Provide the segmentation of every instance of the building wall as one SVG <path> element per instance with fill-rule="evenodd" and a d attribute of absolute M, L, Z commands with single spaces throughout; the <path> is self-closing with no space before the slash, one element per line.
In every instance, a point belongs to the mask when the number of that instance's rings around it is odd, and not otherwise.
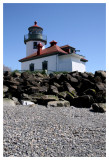
<path fill-rule="evenodd" d="M 37 42 L 39 44 L 40 42 L 43 46 L 42 49 L 46 48 L 45 47 L 45 43 L 40 41 L 30 41 L 26 42 L 26 56 L 28 56 L 33 53 L 37 52 L 37 49 L 33 49 L 33 42 Z"/>
<path fill-rule="evenodd" d="M 74 57 L 72 57 L 72 71 L 74 71 L 85 72 L 86 71 L 85 62 L 80 61 L 80 58 Z"/>
<path fill-rule="evenodd" d="M 74 57 L 76 56 L 69 54 L 71 55 L 67 55 L 59 56 L 58 59 L 58 70 L 61 71 L 66 71 L 70 72 L 74 71 L 85 72 L 86 70 L 85 66 L 85 62 L 80 61 L 80 58 L 78 57 Z"/>
<path fill-rule="evenodd" d="M 65 55 L 61 56 L 55 55 L 51 55 L 53 56 L 44 57 L 37 59 L 24 62 L 21 63 L 21 69 L 24 70 L 29 70 L 29 67 L 32 62 L 34 65 L 34 70 L 42 70 L 42 62 L 44 61 L 48 61 L 48 69 L 49 73 L 53 71 L 66 71 L 70 72 L 75 71 L 84 72 L 86 71 L 85 66 L 85 62 L 80 61 L 80 58 L 70 55 Z"/>
<path fill-rule="evenodd" d="M 57 57 L 56 55 L 51 55 L 53 56 L 44 57 L 37 59 L 32 60 L 24 62 L 21 63 L 21 69 L 24 70 L 29 70 L 29 67 L 31 63 L 34 63 L 34 69 L 36 70 L 40 70 L 41 69 L 42 71 L 42 62 L 44 61 L 48 61 L 48 70 L 51 71 L 56 71 Z"/>
<path fill-rule="evenodd" d="M 61 55 L 63 56 L 58 56 L 58 71 L 66 71 L 71 72 L 72 70 L 72 65 L 71 56 L 67 55 Z"/>

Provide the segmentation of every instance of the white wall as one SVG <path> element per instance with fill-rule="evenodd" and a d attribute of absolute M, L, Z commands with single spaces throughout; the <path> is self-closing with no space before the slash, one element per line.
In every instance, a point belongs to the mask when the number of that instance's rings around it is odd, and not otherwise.
<path fill-rule="evenodd" d="M 45 57 L 44 57 L 32 60 L 24 62 L 21 63 L 21 69 L 24 70 L 29 70 L 29 65 L 32 63 L 34 63 L 34 69 L 36 70 L 41 69 L 42 71 L 42 62 L 44 61 L 48 61 L 48 70 L 52 71 L 56 71 L 56 65 L 57 61 L 56 63 L 57 60 L 56 55 L 51 56 Z"/>
<path fill-rule="evenodd" d="M 80 58 L 74 57 L 72 57 L 72 71 L 74 71 L 85 72 L 86 70 L 85 66 L 85 62 L 80 61 Z"/>
<path fill-rule="evenodd" d="M 26 56 L 28 56 L 33 53 L 37 52 L 37 49 L 33 49 L 33 43 L 36 42 L 37 42 L 37 44 L 41 43 L 43 45 L 42 49 L 46 48 L 45 47 L 45 43 L 40 41 L 29 41 L 27 42 L 26 43 Z"/>
<path fill-rule="evenodd" d="M 58 56 L 58 71 L 66 71 L 71 72 L 72 70 L 72 65 L 71 56 L 69 55 L 61 55 L 63 56 Z"/>
<path fill-rule="evenodd" d="M 58 59 L 58 70 L 61 71 L 66 71 L 70 72 L 74 71 L 85 72 L 86 70 L 85 66 L 85 62 L 80 61 L 80 57 L 75 55 L 70 54 L 68 55 L 59 56 Z"/>

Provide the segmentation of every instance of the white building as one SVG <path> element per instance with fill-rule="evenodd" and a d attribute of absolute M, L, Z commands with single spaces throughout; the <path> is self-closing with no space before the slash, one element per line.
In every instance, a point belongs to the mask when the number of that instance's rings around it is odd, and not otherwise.
<path fill-rule="evenodd" d="M 66 71 L 70 72 L 74 71 L 85 72 L 86 70 L 85 63 L 89 60 L 86 60 L 84 56 L 77 54 L 75 48 L 68 45 L 63 46 L 59 47 L 57 44 L 57 42 L 53 40 L 53 41 L 50 42 L 50 47 L 46 48 L 45 47 L 45 46 L 47 42 L 47 37 L 42 34 L 43 30 L 42 28 L 37 25 L 37 22 L 35 22 L 34 26 L 28 28 L 29 32 L 27 36 L 26 34 L 24 37 L 24 42 L 26 45 L 26 57 L 22 59 L 18 60 L 21 62 L 21 70 L 32 70 L 30 71 L 39 70 L 48 70 L 48 72 L 59 71 Z"/>

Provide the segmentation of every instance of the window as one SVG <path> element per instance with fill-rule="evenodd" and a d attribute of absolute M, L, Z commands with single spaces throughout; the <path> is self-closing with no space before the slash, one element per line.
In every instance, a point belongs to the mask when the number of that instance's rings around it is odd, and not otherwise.
<path fill-rule="evenodd" d="M 37 49 L 37 42 L 33 42 L 33 49 Z"/>
<path fill-rule="evenodd" d="M 30 71 L 34 71 L 34 64 L 32 62 L 30 65 Z"/>
<path fill-rule="evenodd" d="M 42 63 L 42 70 L 47 70 L 48 68 L 48 63 L 49 62 L 45 61 L 43 62 Z"/>

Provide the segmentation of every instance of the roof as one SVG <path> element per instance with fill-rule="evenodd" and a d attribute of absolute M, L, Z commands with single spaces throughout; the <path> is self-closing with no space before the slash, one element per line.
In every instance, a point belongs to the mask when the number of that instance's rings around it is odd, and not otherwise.
<path fill-rule="evenodd" d="M 41 50 L 41 54 L 39 55 L 37 55 L 37 52 L 34 53 L 24 58 L 19 60 L 20 62 L 27 61 L 31 59 L 42 58 L 40 57 L 50 56 L 58 53 L 58 54 L 62 55 L 60 54 L 68 54 L 68 53 L 61 49 L 59 46 L 55 45 L 50 47 L 49 47 L 45 49 Z"/>
<path fill-rule="evenodd" d="M 35 27 L 39 28 L 43 30 L 43 28 L 37 25 L 37 22 L 35 21 L 33 26 L 29 27 L 28 30 L 33 27 Z"/>
<path fill-rule="evenodd" d="M 68 45 L 64 45 L 64 46 L 59 47 L 62 48 L 74 48 L 75 50 L 75 48 Z"/>

